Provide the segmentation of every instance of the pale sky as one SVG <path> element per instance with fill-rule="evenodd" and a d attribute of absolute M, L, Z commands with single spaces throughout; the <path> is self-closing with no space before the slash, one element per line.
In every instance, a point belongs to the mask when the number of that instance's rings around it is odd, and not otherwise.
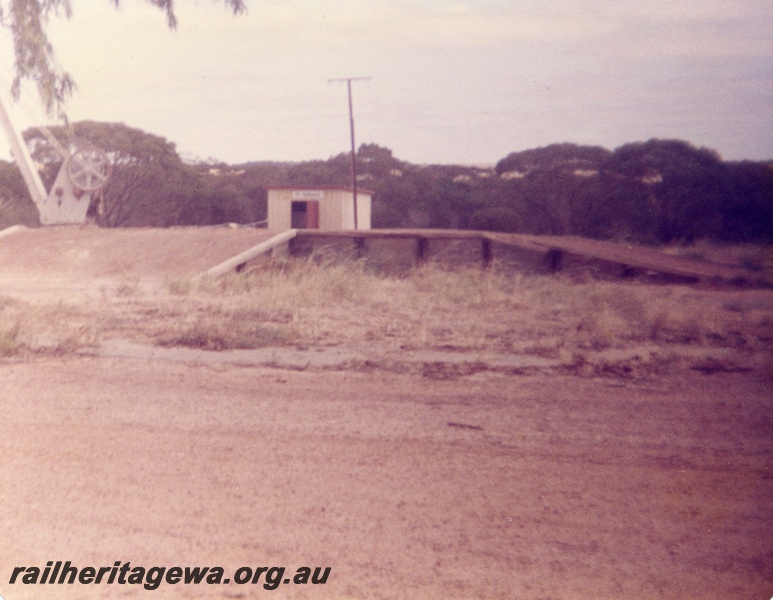
<path fill-rule="evenodd" d="M 235 18 L 218 1 L 177 0 L 178 31 L 168 31 L 163 13 L 140 0 L 124 0 L 118 11 L 106 0 L 73 0 L 74 18 L 52 21 L 50 32 L 60 61 L 80 86 L 68 105 L 69 119 L 121 122 L 175 141 L 181 154 L 238 163 L 253 160 L 320 160 L 350 150 L 346 84 L 327 83 L 330 78 L 372 76 L 353 85 L 357 143 L 375 143 L 390 148 L 397 158 L 417 163 L 493 164 L 511 152 L 561 142 L 615 147 L 627 142 L 674 137 L 718 150 L 725 159 L 773 159 L 773 11 L 769 0 L 319 0 L 248 0 L 249 13 Z M 22 127 L 40 120 L 39 101 L 30 89 L 13 110 Z M 6 32 L 0 40 L 0 79 L 6 95 L 12 66 Z"/>

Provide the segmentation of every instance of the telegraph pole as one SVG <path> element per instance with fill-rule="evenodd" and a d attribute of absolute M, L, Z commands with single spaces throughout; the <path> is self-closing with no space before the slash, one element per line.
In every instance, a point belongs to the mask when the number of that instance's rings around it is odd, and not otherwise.
<path fill-rule="evenodd" d="M 338 82 L 347 82 L 349 115 L 350 119 L 351 155 L 351 184 L 353 196 L 354 220 L 354 230 L 358 229 L 357 208 L 357 193 L 356 170 L 356 159 L 355 142 L 354 123 L 351 85 L 353 81 L 362 81 L 371 80 L 370 76 L 366 77 L 357 77 L 329 79 L 327 83 Z"/>

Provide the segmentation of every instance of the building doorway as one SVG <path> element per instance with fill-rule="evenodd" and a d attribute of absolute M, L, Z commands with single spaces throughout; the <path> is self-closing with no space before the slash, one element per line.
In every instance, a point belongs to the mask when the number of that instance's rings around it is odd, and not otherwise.
<path fill-rule="evenodd" d="M 296 229 L 319 229 L 319 201 L 292 201 L 291 208 L 291 228 Z"/>

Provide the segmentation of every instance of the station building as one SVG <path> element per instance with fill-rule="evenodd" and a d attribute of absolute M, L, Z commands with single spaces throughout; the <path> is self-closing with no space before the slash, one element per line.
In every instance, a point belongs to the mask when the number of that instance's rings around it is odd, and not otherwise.
<path fill-rule="evenodd" d="M 373 191 L 357 189 L 357 222 L 355 228 L 355 214 L 352 190 L 343 187 L 331 186 L 315 186 L 313 187 L 268 187 L 268 229 L 276 231 L 291 229 L 315 229 L 331 231 L 350 230 L 371 230 L 371 207 Z"/>

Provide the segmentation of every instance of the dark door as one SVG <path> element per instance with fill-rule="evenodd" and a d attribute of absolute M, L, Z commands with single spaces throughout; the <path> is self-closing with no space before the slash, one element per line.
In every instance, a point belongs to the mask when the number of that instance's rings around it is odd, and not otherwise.
<path fill-rule="evenodd" d="M 306 228 L 313 229 L 319 229 L 319 201 L 307 201 L 306 222 Z"/>
<path fill-rule="evenodd" d="M 293 201 L 291 205 L 291 228 L 296 229 L 319 229 L 319 201 Z"/>

